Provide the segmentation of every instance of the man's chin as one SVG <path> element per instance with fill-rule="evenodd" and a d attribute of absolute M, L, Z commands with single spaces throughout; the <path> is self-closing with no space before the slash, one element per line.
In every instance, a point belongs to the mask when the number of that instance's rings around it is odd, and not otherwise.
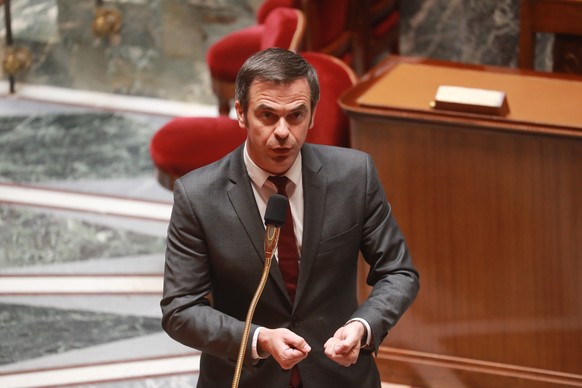
<path fill-rule="evenodd" d="M 289 155 L 274 155 L 271 159 L 270 167 L 269 172 L 276 174 L 281 174 L 285 172 L 290 168 L 293 163 L 294 159 L 293 159 L 292 155 L 288 154 Z"/>

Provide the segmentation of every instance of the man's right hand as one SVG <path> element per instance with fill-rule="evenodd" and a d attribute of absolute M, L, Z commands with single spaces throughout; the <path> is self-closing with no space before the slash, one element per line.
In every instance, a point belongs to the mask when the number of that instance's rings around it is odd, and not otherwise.
<path fill-rule="evenodd" d="M 257 345 L 260 353 L 265 352 L 271 354 L 283 369 L 288 370 L 307 357 L 308 353 L 310 352 L 311 348 L 304 339 L 291 331 L 283 328 L 273 329 L 261 328 L 257 341 Z"/>

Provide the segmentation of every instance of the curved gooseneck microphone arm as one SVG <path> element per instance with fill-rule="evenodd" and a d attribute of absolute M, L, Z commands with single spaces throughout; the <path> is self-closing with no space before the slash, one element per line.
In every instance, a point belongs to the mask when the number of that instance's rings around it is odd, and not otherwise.
<path fill-rule="evenodd" d="M 248 310 L 239 351 L 234 375 L 232 384 L 232 388 L 237 388 L 239 383 L 249 335 L 253 315 L 268 278 L 273 255 L 277 247 L 281 227 L 284 223 L 288 204 L 288 200 L 284 195 L 275 194 L 269 198 L 265 214 L 265 221 L 266 227 L 264 244 L 265 258 L 263 273 Z"/>

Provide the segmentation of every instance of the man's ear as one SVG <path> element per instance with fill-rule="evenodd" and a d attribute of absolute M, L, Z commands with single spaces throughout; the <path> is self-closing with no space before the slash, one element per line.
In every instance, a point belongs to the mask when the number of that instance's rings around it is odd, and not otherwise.
<path fill-rule="evenodd" d="M 245 115 L 241 105 L 240 104 L 238 100 L 236 101 L 235 102 L 235 109 L 237 117 L 237 120 L 241 128 L 246 129 L 246 124 Z"/>
<path fill-rule="evenodd" d="M 314 126 L 316 110 L 317 106 L 316 108 L 315 106 L 312 112 L 311 119 L 310 119 L 311 121 L 309 126 L 309 130 L 310 129 Z"/>

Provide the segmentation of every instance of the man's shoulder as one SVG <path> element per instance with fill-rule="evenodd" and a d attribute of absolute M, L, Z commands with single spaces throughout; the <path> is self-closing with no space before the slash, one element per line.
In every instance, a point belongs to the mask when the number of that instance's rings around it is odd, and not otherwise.
<path fill-rule="evenodd" d="M 186 187 L 195 186 L 199 188 L 206 187 L 210 185 L 223 184 L 220 182 L 224 182 L 228 181 L 229 173 L 231 166 L 232 160 L 237 154 L 236 150 L 229 153 L 218 160 L 195 169 L 189 172 L 180 178 L 181 183 Z"/>
<path fill-rule="evenodd" d="M 363 161 L 368 158 L 368 154 L 362 151 L 350 148 L 335 146 L 306 143 L 304 146 L 306 151 L 314 154 L 323 161 L 345 160 L 349 160 L 354 161 L 359 160 Z"/>

